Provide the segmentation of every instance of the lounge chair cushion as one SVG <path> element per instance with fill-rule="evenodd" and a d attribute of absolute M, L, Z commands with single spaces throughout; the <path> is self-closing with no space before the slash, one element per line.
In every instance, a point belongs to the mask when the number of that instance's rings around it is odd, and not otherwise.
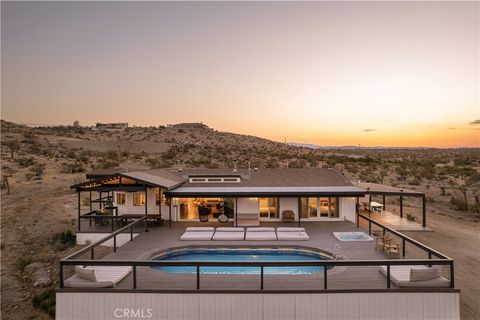
<path fill-rule="evenodd" d="M 91 269 L 85 268 L 81 266 L 76 266 L 75 269 L 75 271 L 79 278 L 82 279 L 94 282 L 97 281 L 97 280 L 94 269 Z"/>
<path fill-rule="evenodd" d="M 262 232 L 256 231 L 248 231 L 248 229 L 245 236 L 245 240 L 258 241 L 262 241 L 277 240 L 277 236 L 275 232 L 273 231 L 260 231 Z"/>
<path fill-rule="evenodd" d="M 248 229 L 247 227 L 247 232 L 275 232 L 275 228 L 271 227 L 249 227 Z"/>
<path fill-rule="evenodd" d="M 211 240 L 214 233 L 214 231 L 185 231 L 180 238 L 180 240 L 186 241 L 193 240 Z"/>
<path fill-rule="evenodd" d="M 184 230 L 187 232 L 197 232 L 208 231 L 212 231 L 212 233 L 215 229 L 212 227 L 188 227 Z"/>
<path fill-rule="evenodd" d="M 310 240 L 309 236 L 308 235 L 305 231 L 301 231 L 293 232 L 289 231 L 285 232 L 277 231 L 277 234 L 278 240 L 298 240 L 305 241 Z"/>
<path fill-rule="evenodd" d="M 425 269 L 429 267 L 423 266 L 413 265 L 408 266 L 390 266 L 390 276 L 391 280 L 396 286 L 401 287 L 450 287 L 450 281 L 442 276 L 434 279 L 423 281 L 410 281 L 410 273 L 411 269 Z M 378 269 L 382 274 L 387 275 L 387 266 L 382 266 Z"/>
<path fill-rule="evenodd" d="M 244 228 L 238 227 L 218 227 L 217 229 L 216 227 L 216 232 L 244 232 Z"/>
<path fill-rule="evenodd" d="M 76 274 L 65 281 L 65 287 L 78 287 L 91 288 L 114 287 L 124 278 L 132 271 L 132 267 L 126 266 L 93 266 L 91 267 L 86 267 L 86 269 L 90 269 L 95 271 L 96 281 L 91 281 L 79 278 L 78 274 Z"/>
<path fill-rule="evenodd" d="M 414 268 L 410 269 L 410 281 L 416 282 L 417 281 L 425 281 L 435 279 L 440 277 L 441 276 L 440 271 L 438 267 L 434 266 L 435 267 L 427 268 L 416 269 Z"/>
<path fill-rule="evenodd" d="M 306 231 L 305 228 L 301 227 L 278 227 L 277 230 L 277 232 L 304 232 Z"/>
<path fill-rule="evenodd" d="M 222 231 L 218 232 L 219 231 L 215 232 L 212 239 L 215 240 L 231 241 L 244 240 L 244 232 L 233 231 L 231 232 Z"/>

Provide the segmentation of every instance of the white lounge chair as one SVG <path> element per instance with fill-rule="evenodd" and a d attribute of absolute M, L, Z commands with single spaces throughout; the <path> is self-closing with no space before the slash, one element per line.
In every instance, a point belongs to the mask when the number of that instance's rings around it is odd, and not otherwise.
<path fill-rule="evenodd" d="M 277 236 L 275 232 L 275 229 L 271 227 L 256 227 L 252 228 L 247 228 L 246 234 L 245 236 L 245 240 L 260 241 L 268 241 L 277 240 Z"/>
<path fill-rule="evenodd" d="M 77 273 L 71 277 L 67 279 L 64 283 L 65 287 L 86 288 L 93 288 L 114 287 L 124 278 L 132 271 L 132 267 L 126 266 L 93 266 L 82 268 L 84 267 L 77 266 L 76 269 Z M 85 277 L 84 273 L 88 273 L 88 277 Z"/>
<path fill-rule="evenodd" d="M 187 241 L 196 241 L 207 240 L 211 240 L 215 229 L 212 227 L 187 227 L 185 231 L 180 238 L 180 240 Z"/>
<path fill-rule="evenodd" d="M 244 240 L 245 234 L 244 230 L 243 228 L 235 227 L 218 227 L 215 232 L 212 238 L 214 240 L 227 241 L 231 241 Z"/>
<path fill-rule="evenodd" d="M 408 266 L 390 266 L 390 279 L 396 286 L 401 287 L 450 287 L 450 281 L 444 277 L 440 275 L 439 269 L 436 267 L 429 268 L 429 267 L 418 265 L 412 265 Z M 380 272 L 386 276 L 387 276 L 387 267 L 382 265 L 379 269 Z M 412 282 L 412 274 L 415 276 Z M 414 270 L 412 273 L 412 269 Z"/>
<path fill-rule="evenodd" d="M 310 240 L 310 238 L 307 233 L 306 234 L 305 228 L 293 227 L 281 227 L 277 228 L 277 236 L 278 240 L 288 241 L 289 240 L 296 240 L 305 241 Z"/>

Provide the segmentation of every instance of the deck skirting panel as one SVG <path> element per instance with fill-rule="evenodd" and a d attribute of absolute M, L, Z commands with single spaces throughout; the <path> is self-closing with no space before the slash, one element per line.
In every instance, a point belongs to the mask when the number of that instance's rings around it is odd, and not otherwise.
<path fill-rule="evenodd" d="M 154 293 L 56 292 L 56 319 L 68 320 L 89 319 L 183 319 L 187 320 L 214 319 L 246 319 L 250 320 L 277 319 L 299 320 L 320 319 L 460 319 L 458 292 L 422 292 L 362 293 L 334 293 L 330 294 L 304 293 L 281 294 L 263 293 L 256 294 L 220 293 L 210 294 L 180 293 L 176 294 Z"/>

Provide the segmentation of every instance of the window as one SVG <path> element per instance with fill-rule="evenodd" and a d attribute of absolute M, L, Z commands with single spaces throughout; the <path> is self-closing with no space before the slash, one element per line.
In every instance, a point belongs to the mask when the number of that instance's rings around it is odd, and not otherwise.
<path fill-rule="evenodd" d="M 260 218 L 264 218 L 277 219 L 279 210 L 278 209 L 278 198 L 259 198 L 259 212 Z"/>
<path fill-rule="evenodd" d="M 136 206 L 144 206 L 145 204 L 145 194 L 134 194 L 133 197 L 133 205 Z"/>
<path fill-rule="evenodd" d="M 310 197 L 308 198 L 300 198 L 299 208 L 300 210 L 300 215 L 302 219 L 306 219 L 327 218 L 339 218 L 338 199 L 337 197 L 324 197 L 318 198 Z"/>
<path fill-rule="evenodd" d="M 116 193 L 116 204 L 119 205 L 125 205 L 126 203 L 126 194 L 124 193 Z"/>
<path fill-rule="evenodd" d="M 338 198 L 330 198 L 330 218 L 339 218 L 339 212 L 337 202 L 338 204 Z"/>
<path fill-rule="evenodd" d="M 156 188 L 158 189 L 155 189 L 155 192 L 156 206 L 159 206 L 161 200 L 162 205 L 168 205 L 168 201 L 166 197 L 162 194 L 164 193 L 161 194 L 160 188 Z"/>

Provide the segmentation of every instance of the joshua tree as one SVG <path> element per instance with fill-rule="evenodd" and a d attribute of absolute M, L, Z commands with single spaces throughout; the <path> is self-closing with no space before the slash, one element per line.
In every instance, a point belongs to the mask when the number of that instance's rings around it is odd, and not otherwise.
<path fill-rule="evenodd" d="M 6 140 L 5 145 L 9 148 L 11 155 L 12 160 L 14 157 L 14 153 L 19 150 L 20 146 L 19 142 L 16 140 L 9 140 L 11 141 L 7 141 Z"/>

